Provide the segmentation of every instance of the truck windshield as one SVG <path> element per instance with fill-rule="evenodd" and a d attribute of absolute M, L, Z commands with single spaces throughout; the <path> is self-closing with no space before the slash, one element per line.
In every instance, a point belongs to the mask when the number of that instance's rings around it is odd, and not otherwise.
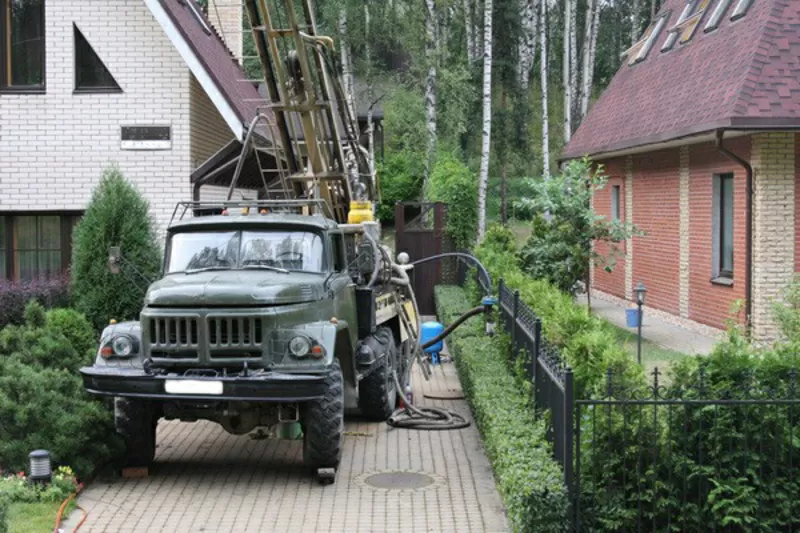
<path fill-rule="evenodd" d="M 200 270 L 269 268 L 320 273 L 324 270 L 324 249 L 322 237 L 314 232 L 262 230 L 258 231 L 212 231 L 175 233 L 172 237 L 167 266 L 167 273 L 196 271 Z"/>

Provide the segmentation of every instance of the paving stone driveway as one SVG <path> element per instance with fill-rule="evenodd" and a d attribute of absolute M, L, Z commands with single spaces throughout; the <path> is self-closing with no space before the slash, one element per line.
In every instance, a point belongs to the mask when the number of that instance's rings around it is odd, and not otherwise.
<path fill-rule="evenodd" d="M 476 427 L 453 431 L 421 431 L 389 428 L 386 424 L 349 419 L 342 462 L 335 485 L 321 486 L 302 467 L 301 441 L 255 440 L 247 436 L 231 436 L 211 422 L 184 423 L 162 421 L 159 426 L 156 462 L 147 479 L 98 480 L 91 484 L 78 499 L 81 506 L 88 511 L 88 518 L 80 532 L 335 532 L 501 532 L 509 530 L 502 505 Z M 447 391 L 460 387 L 452 363 L 436 367 L 432 380 L 426 383 L 419 374 L 414 375 L 415 403 L 449 408 L 469 416 L 469 410 L 464 400 L 430 400 L 423 394 Z M 386 471 L 411 471 L 432 474 L 436 484 L 418 490 L 383 490 L 370 488 L 364 481 L 368 474 Z M 74 511 L 64 529 L 71 532 L 82 513 Z"/>

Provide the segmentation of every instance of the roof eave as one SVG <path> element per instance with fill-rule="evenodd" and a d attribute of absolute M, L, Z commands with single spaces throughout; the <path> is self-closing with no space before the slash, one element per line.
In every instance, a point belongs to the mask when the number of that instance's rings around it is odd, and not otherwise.
<path fill-rule="evenodd" d="M 596 160 L 607 159 L 635 153 L 663 148 L 668 144 L 683 141 L 693 139 L 697 142 L 704 142 L 703 136 L 712 134 L 718 130 L 722 130 L 746 132 L 769 131 L 800 130 L 800 117 L 732 117 L 727 119 L 693 126 L 679 130 L 671 131 L 637 139 L 623 141 L 610 145 L 597 148 L 589 152 L 569 151 L 569 145 L 560 157 L 558 161 L 564 161 L 586 157 Z"/>

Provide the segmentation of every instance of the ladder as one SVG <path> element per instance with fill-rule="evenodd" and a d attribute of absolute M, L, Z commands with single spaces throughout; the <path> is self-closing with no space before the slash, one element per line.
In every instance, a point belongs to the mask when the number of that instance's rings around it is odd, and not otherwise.
<path fill-rule="evenodd" d="M 266 197 L 292 199 L 313 198 L 327 201 L 337 222 L 346 222 L 351 200 L 375 200 L 374 180 L 370 172 L 364 148 L 358 142 L 358 127 L 345 102 L 344 92 L 336 72 L 332 38 L 317 34 L 313 0 L 268 0 L 243 0 L 259 60 L 264 73 L 268 97 L 267 105 L 260 109 L 249 128 L 228 194 L 229 200 L 250 150 L 255 151 Z M 277 168 L 270 168 L 260 157 L 259 152 L 277 160 Z M 270 142 L 267 146 L 259 146 L 255 139 L 260 133 L 263 138 L 265 131 Z"/>

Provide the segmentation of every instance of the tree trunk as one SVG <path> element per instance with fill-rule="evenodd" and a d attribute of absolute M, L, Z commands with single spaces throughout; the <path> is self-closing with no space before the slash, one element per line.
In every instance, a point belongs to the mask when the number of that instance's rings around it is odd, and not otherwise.
<path fill-rule="evenodd" d="M 508 156 L 507 152 L 508 148 L 501 151 L 501 197 L 500 208 L 501 222 L 504 226 L 508 221 L 507 213 L 507 162 Z M 507 117 L 507 92 L 505 86 L 501 84 L 501 107 L 503 115 Z"/>
<path fill-rule="evenodd" d="M 367 100 L 369 103 L 367 115 L 368 153 L 368 162 L 370 174 L 373 180 L 373 190 L 375 190 L 376 183 L 374 183 L 375 169 L 374 129 L 373 113 L 374 103 L 374 96 L 372 75 L 371 54 L 370 29 L 370 19 L 369 2 L 364 2 L 365 31 L 365 49 L 366 71 L 367 93 Z"/>
<path fill-rule="evenodd" d="M 491 102 L 491 86 L 492 80 L 491 76 L 492 58 L 492 0 L 484 0 L 484 33 L 483 46 L 484 50 L 483 61 L 483 113 L 482 146 L 478 195 L 478 242 L 482 240 L 485 235 L 486 227 L 486 199 L 489 165 L 492 111 Z"/>
<path fill-rule="evenodd" d="M 540 2 L 541 12 L 539 28 L 540 44 L 540 74 L 542 98 L 541 100 L 542 110 L 542 148 L 543 174 L 546 179 L 549 178 L 550 172 L 549 132 L 548 117 L 548 58 L 547 35 L 547 2 L 544 0 Z"/>
<path fill-rule="evenodd" d="M 522 27 L 523 33 L 519 50 L 518 68 L 519 80 L 519 84 L 523 94 L 527 93 L 530 82 L 531 70 L 535 60 L 536 48 L 537 4 L 537 0 L 522 0 Z"/>
<path fill-rule="evenodd" d="M 575 118 L 578 112 L 578 70 L 577 47 L 577 22 L 578 0 L 568 0 L 572 3 L 570 12 L 571 14 L 570 32 L 569 36 L 570 46 L 570 99 L 571 121 L 572 131 L 574 132 L 577 126 Z"/>
<path fill-rule="evenodd" d="M 476 37 L 475 35 L 474 20 L 472 8 L 472 0 L 462 0 L 462 6 L 464 13 L 464 18 L 466 41 L 466 46 L 468 61 L 471 63 L 477 60 L 477 54 L 475 41 Z"/>
<path fill-rule="evenodd" d="M 348 30 L 347 14 L 346 10 L 343 6 L 339 12 L 339 22 L 340 48 L 342 68 L 342 75 L 346 102 L 352 117 L 356 118 L 356 111 L 354 91 L 354 85 L 351 56 L 348 38 L 347 36 Z"/>
<path fill-rule="evenodd" d="M 568 143 L 571 137 L 572 129 L 572 97 L 570 80 L 571 72 L 571 41 L 570 37 L 572 33 L 571 25 L 572 23 L 572 0 L 564 0 L 564 22 L 563 45 L 562 74 L 562 81 L 564 96 L 564 144 Z"/>
<path fill-rule="evenodd" d="M 641 0 L 633 0 L 632 10 L 631 17 L 631 43 L 632 45 L 639 41 L 640 33 L 640 22 Z"/>
<path fill-rule="evenodd" d="M 426 112 L 427 145 L 423 189 L 423 197 L 427 196 L 428 183 L 432 169 L 437 147 L 436 88 L 437 71 L 436 48 L 436 28 L 437 22 L 435 0 L 425 0 L 426 10 L 426 42 L 425 53 L 428 66 L 428 71 L 425 90 Z"/>
<path fill-rule="evenodd" d="M 658 4 L 657 0 L 651 0 L 650 5 L 650 22 L 652 23 L 655 19 L 658 9 Z"/>
<path fill-rule="evenodd" d="M 596 42 L 597 20 L 600 18 L 595 16 L 599 11 L 598 0 L 588 0 L 587 4 L 583 45 L 582 70 L 580 98 L 580 108 L 579 119 L 581 122 L 588 112 L 588 108 L 591 96 L 594 66 L 593 59 L 593 48 Z"/>

